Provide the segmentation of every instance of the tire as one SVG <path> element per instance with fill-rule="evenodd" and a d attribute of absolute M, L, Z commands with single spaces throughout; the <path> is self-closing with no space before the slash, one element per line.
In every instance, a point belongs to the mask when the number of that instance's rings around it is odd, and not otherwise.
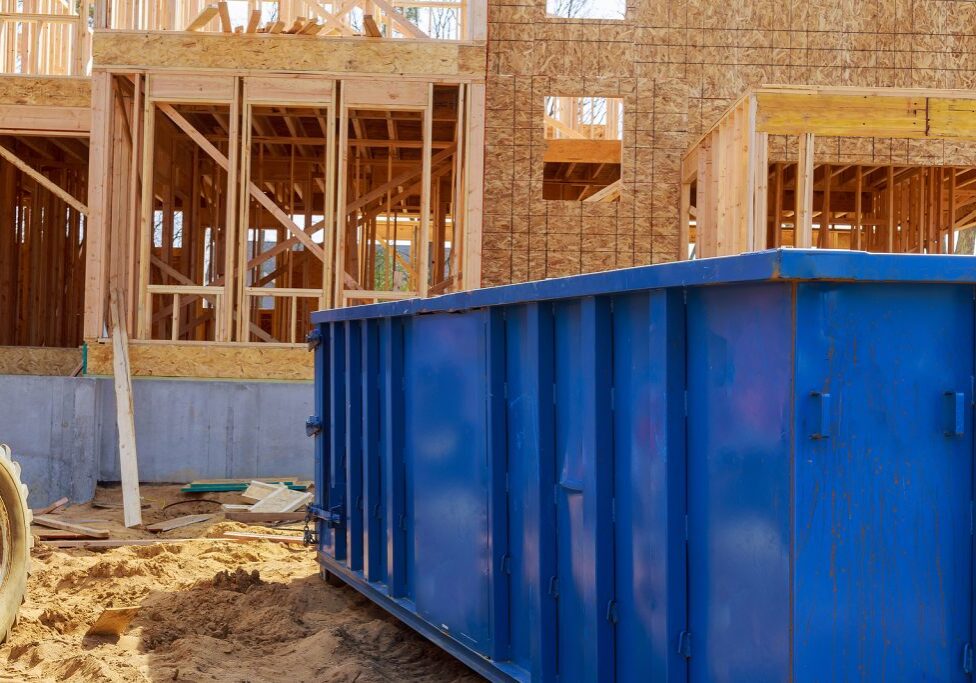
<path fill-rule="evenodd" d="M 0 443 L 0 636 L 5 642 L 11 629 L 17 622 L 18 612 L 25 598 L 33 537 L 30 531 L 32 513 L 27 504 L 28 489 L 21 481 L 21 467 L 12 460 L 10 447 Z"/>

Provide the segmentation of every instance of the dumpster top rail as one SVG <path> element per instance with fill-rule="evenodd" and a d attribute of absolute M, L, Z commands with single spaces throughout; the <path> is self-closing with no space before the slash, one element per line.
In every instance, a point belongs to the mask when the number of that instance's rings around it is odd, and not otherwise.
<path fill-rule="evenodd" d="M 587 296 L 608 295 L 650 289 L 775 280 L 880 281 L 958 283 L 976 283 L 976 257 L 960 255 L 882 254 L 842 250 L 819 250 L 777 249 L 749 254 L 646 266 L 447 294 L 438 297 L 389 302 L 315 312 L 312 316 L 312 323 L 320 323 L 455 311 L 476 308 Z"/>

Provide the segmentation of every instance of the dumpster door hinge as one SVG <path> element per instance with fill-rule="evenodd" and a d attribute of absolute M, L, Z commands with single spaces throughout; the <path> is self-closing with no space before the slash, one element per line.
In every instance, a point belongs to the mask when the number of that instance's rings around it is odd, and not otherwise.
<path fill-rule="evenodd" d="M 691 633 L 688 631 L 683 631 L 679 634 L 678 641 L 678 647 L 677 649 L 678 653 L 686 659 L 690 659 L 691 655 Z"/>
<path fill-rule="evenodd" d="M 504 574 L 509 575 L 511 574 L 511 558 L 510 554 L 505 553 L 501 558 L 501 570 Z"/>
<path fill-rule="evenodd" d="M 322 335 L 320 330 L 317 327 L 309 332 L 306 338 L 307 347 L 309 351 L 315 350 L 322 343 Z"/>
<path fill-rule="evenodd" d="M 965 674 L 970 675 L 973 673 L 973 647 L 971 643 L 966 643 L 963 648 L 962 668 Z"/>
<path fill-rule="evenodd" d="M 322 430 L 322 422 L 320 418 L 316 416 L 311 416 L 307 418 L 305 425 L 306 434 L 309 438 L 318 435 Z"/>
<path fill-rule="evenodd" d="M 554 599 L 558 600 L 559 596 L 559 592 L 558 577 L 554 575 L 550 577 L 549 583 L 548 594 Z"/>
<path fill-rule="evenodd" d="M 618 623 L 618 615 L 617 604 L 616 600 L 612 599 L 608 602 L 607 609 L 606 618 L 608 622 L 614 625 Z"/>

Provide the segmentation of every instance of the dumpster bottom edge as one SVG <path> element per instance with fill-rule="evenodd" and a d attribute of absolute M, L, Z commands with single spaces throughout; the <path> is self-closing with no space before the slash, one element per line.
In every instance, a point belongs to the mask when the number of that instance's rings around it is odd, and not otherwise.
<path fill-rule="evenodd" d="M 336 561 L 325 553 L 318 551 L 317 558 L 321 568 L 337 577 L 414 630 L 483 676 L 496 683 L 522 683 L 530 679 L 516 667 L 491 661 L 478 654 L 436 628 L 413 611 L 385 593 L 366 582 L 362 577 Z"/>

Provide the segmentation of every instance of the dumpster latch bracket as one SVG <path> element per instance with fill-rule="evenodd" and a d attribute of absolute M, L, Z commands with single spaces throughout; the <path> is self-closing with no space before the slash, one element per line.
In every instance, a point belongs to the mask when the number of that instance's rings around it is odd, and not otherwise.
<path fill-rule="evenodd" d="M 314 437 L 322 432 L 322 422 L 320 418 L 316 416 L 311 416 L 306 419 L 305 425 L 306 437 Z"/>
<path fill-rule="evenodd" d="M 691 633 L 688 631 L 683 631 L 679 634 L 678 641 L 678 653 L 686 659 L 690 659 L 691 655 Z"/>
<path fill-rule="evenodd" d="M 830 438 L 831 424 L 831 412 L 832 398 L 830 393 L 813 391 L 809 394 L 815 399 L 819 399 L 819 410 L 817 415 L 818 427 L 816 431 L 809 436 L 813 440 L 824 440 Z"/>
<path fill-rule="evenodd" d="M 318 348 L 322 341 L 322 335 L 320 330 L 316 328 L 309 332 L 306 338 L 307 347 L 309 351 L 313 351 Z"/>

